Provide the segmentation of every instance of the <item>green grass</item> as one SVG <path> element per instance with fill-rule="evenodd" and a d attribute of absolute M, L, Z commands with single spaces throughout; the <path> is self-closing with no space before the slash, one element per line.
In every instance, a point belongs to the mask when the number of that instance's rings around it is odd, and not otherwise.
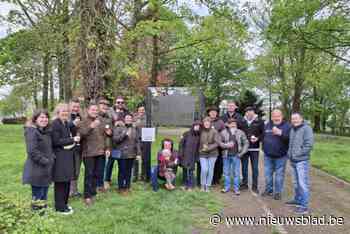
<path fill-rule="evenodd" d="M 312 153 L 311 161 L 313 166 L 323 170 L 338 177 L 350 182 L 350 138 L 344 137 L 326 137 L 316 136 L 316 143 L 314 149 Z"/>
<path fill-rule="evenodd" d="M 198 192 L 184 192 L 179 189 L 175 191 L 169 192 L 162 189 L 156 193 L 152 191 L 150 185 L 141 183 L 132 184 L 132 194 L 128 197 L 121 197 L 116 192 L 112 191 L 105 194 L 98 194 L 96 203 L 91 207 L 86 209 L 81 199 L 75 199 L 70 201 L 70 205 L 74 208 L 75 212 L 72 216 L 64 217 L 57 215 L 55 217 L 55 222 L 62 227 L 64 233 L 173 233 L 190 233 L 194 230 L 199 230 L 202 232 L 209 232 L 213 230 L 209 225 L 208 218 L 210 214 L 215 213 L 222 208 L 221 202 L 216 199 L 214 194 L 210 194 Z M 21 179 L 24 162 L 26 158 L 24 141 L 23 140 L 23 127 L 18 125 L 2 125 L 0 129 L 0 192 L 22 199 L 28 200 L 28 207 L 30 200 L 30 190 L 29 186 L 22 185 Z M 162 136 L 153 144 L 152 151 L 153 162 L 157 151 L 159 147 Z M 49 196 L 49 205 L 53 207 L 52 196 L 52 189 L 50 189 Z M 80 189 L 82 192 L 82 177 L 80 180 Z M 116 173 L 114 170 L 114 182 L 116 178 Z"/>

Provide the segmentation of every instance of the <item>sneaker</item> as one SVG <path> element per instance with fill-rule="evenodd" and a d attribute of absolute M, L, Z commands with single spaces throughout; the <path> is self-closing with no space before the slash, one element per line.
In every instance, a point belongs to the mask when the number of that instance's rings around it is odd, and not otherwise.
<path fill-rule="evenodd" d="M 225 193 L 229 192 L 229 189 L 223 189 L 222 188 L 221 193 Z"/>
<path fill-rule="evenodd" d="M 297 202 L 298 201 L 293 200 L 285 202 L 285 205 L 290 206 L 299 206 L 301 205 Z"/>
<path fill-rule="evenodd" d="M 267 197 L 268 196 L 272 197 L 273 195 L 273 193 L 265 190 L 261 195 L 263 197 Z"/>
<path fill-rule="evenodd" d="M 241 184 L 240 186 L 240 190 L 243 191 L 244 190 L 248 190 L 248 185 L 246 184 Z"/>
<path fill-rule="evenodd" d="M 282 198 L 281 193 L 278 193 L 274 194 L 274 200 L 281 200 Z"/>
<path fill-rule="evenodd" d="M 260 194 L 259 193 L 259 190 L 256 188 L 252 188 L 252 192 L 256 195 Z"/>
<path fill-rule="evenodd" d="M 240 196 L 240 191 L 234 191 L 234 195 L 239 196 Z"/>
<path fill-rule="evenodd" d="M 105 190 L 109 190 L 111 186 L 111 182 L 107 181 L 106 182 L 105 180 L 104 185 Z"/>
<path fill-rule="evenodd" d="M 308 212 L 308 208 L 304 207 L 296 207 L 295 211 L 293 211 L 297 214 L 307 214 Z"/>
<path fill-rule="evenodd" d="M 66 209 L 62 211 L 55 211 L 59 214 L 66 215 L 70 215 L 74 213 L 74 211 L 67 208 L 68 209 Z"/>

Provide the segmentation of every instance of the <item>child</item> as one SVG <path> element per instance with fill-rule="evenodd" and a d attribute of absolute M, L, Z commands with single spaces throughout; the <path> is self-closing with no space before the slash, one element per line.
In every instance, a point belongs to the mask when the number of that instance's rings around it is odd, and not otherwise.
<path fill-rule="evenodd" d="M 195 165 L 199 158 L 199 146 L 200 140 L 201 122 L 196 120 L 193 124 L 190 130 L 184 133 L 181 139 L 179 146 L 179 153 L 180 163 L 183 169 L 183 183 L 187 191 L 191 191 L 194 186 L 194 175 Z"/>
<path fill-rule="evenodd" d="M 174 170 L 174 166 L 175 168 L 177 164 L 177 158 L 173 157 L 172 156 L 171 151 L 167 149 L 163 149 L 165 150 L 162 150 L 160 158 L 160 173 L 159 171 L 160 176 L 165 177 L 166 181 L 165 187 L 169 190 L 173 190 L 176 188 L 175 187 L 172 183 L 173 181 L 176 177 Z"/>

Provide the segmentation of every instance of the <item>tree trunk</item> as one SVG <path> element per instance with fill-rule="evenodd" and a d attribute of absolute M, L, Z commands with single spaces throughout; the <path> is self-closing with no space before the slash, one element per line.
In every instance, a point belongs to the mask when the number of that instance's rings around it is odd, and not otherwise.
<path fill-rule="evenodd" d="M 63 45 L 62 61 L 64 78 L 64 90 L 65 90 L 64 94 L 64 98 L 65 102 L 69 102 L 72 97 L 72 87 L 71 74 L 70 63 L 69 42 L 68 33 L 69 13 L 69 2 L 68 0 L 64 0 L 63 3 L 63 24 L 64 26 L 62 46 Z"/>
<path fill-rule="evenodd" d="M 64 73 L 63 69 L 62 54 L 60 51 L 57 51 L 57 66 L 58 76 L 59 94 L 59 101 L 63 101 L 64 99 L 65 94 L 64 93 Z"/>
<path fill-rule="evenodd" d="M 51 66 L 50 65 L 49 74 L 49 81 L 50 97 L 50 111 L 53 111 L 54 109 L 55 104 L 54 87 L 54 78 L 51 70 Z"/>
<path fill-rule="evenodd" d="M 151 75 L 150 86 L 155 87 L 157 86 L 158 67 L 159 54 L 158 49 L 159 51 L 158 44 L 158 36 L 156 35 L 154 35 L 152 39 L 153 44 L 152 59 L 152 66 Z"/>
<path fill-rule="evenodd" d="M 47 53 L 44 55 L 43 62 L 43 78 L 42 95 L 42 106 L 44 109 L 48 109 L 48 100 L 49 82 L 49 68 L 50 60 L 49 53 Z"/>
<path fill-rule="evenodd" d="M 294 91 L 292 109 L 293 112 L 300 112 L 301 110 L 301 98 L 303 90 L 304 81 L 305 77 L 304 78 L 305 60 L 306 51 L 305 47 L 301 47 L 298 52 L 297 55 L 297 65 L 294 78 L 295 82 L 294 83 Z"/>
<path fill-rule="evenodd" d="M 313 128 L 315 132 L 319 133 L 321 130 L 321 111 L 319 110 L 319 106 L 321 105 L 319 96 L 318 95 L 318 91 L 316 86 L 313 87 L 314 103 L 315 103 L 319 104 L 316 106 L 316 110 L 314 110 L 314 128 Z"/>

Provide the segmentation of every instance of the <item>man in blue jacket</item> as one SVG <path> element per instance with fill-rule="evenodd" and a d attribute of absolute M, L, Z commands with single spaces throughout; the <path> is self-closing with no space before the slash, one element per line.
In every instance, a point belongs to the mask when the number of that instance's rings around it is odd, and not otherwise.
<path fill-rule="evenodd" d="M 290 125 L 285 121 L 283 119 L 283 115 L 281 110 L 275 108 L 271 115 L 271 122 L 265 125 L 264 134 L 263 146 L 264 156 L 265 186 L 265 190 L 262 194 L 262 196 L 273 196 L 275 200 L 281 200 L 281 195 L 283 191 L 284 180 L 285 176 L 285 171 L 287 159 L 288 144 L 289 142 Z"/>
<path fill-rule="evenodd" d="M 294 199 L 286 203 L 288 205 L 296 206 L 295 212 L 298 214 L 304 214 L 308 213 L 308 209 L 310 194 L 309 174 L 310 162 L 309 162 L 311 150 L 312 150 L 314 142 L 313 132 L 311 127 L 304 122 L 303 118 L 300 113 L 294 113 L 291 118 L 292 128 L 290 134 L 289 147 L 288 151 L 288 155 L 292 169 L 294 180 Z"/>

